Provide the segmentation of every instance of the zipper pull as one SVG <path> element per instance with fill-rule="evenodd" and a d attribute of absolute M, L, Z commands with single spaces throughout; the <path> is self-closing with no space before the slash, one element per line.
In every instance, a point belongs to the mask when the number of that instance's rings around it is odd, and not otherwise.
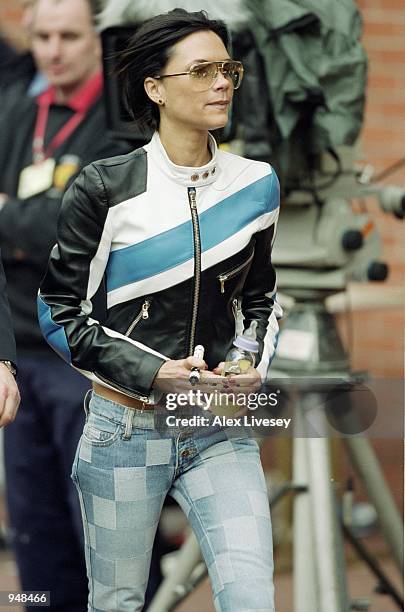
<path fill-rule="evenodd" d="M 196 210 L 197 207 L 196 202 L 196 189 L 192 187 L 190 188 L 188 188 L 189 199 L 190 205 L 193 210 Z"/>
<path fill-rule="evenodd" d="M 147 320 L 149 317 L 148 311 L 150 306 L 150 301 L 147 300 L 143 303 L 142 308 L 142 319 Z"/>
<path fill-rule="evenodd" d="M 238 299 L 236 298 L 235 297 L 232 301 L 232 309 L 235 320 L 237 319 L 238 313 Z"/>
<path fill-rule="evenodd" d="M 220 284 L 220 288 L 221 294 L 224 294 L 225 292 L 225 282 L 227 279 L 227 277 L 225 276 L 220 276 L 219 279 Z"/>

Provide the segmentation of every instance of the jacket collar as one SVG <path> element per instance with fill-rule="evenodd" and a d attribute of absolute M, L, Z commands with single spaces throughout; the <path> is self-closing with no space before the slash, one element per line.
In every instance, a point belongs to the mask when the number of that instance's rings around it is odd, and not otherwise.
<path fill-rule="evenodd" d="M 149 150 L 163 172 L 176 182 L 187 187 L 199 187 L 214 183 L 217 179 L 220 170 L 218 164 L 217 145 L 213 136 L 209 133 L 209 146 L 212 154 L 212 158 L 206 165 L 199 167 L 180 166 L 173 163 L 169 158 L 161 142 L 158 132 L 155 132 L 150 143 L 145 147 Z"/>

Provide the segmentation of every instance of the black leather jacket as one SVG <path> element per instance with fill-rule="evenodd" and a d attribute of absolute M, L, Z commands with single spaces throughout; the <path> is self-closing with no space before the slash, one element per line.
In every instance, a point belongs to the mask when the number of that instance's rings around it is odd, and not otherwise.
<path fill-rule="evenodd" d="M 268 164 L 249 160 L 219 150 L 211 139 L 212 160 L 202 168 L 177 167 L 169 160 L 156 133 L 148 145 L 127 155 L 96 162 L 86 167 L 66 193 L 59 221 L 58 242 L 52 253 L 47 273 L 43 281 L 38 299 L 40 324 L 46 339 L 60 355 L 92 380 L 145 401 L 152 401 L 151 392 L 155 375 L 166 359 L 180 359 L 192 354 L 196 344 L 204 344 L 206 361 L 210 370 L 223 360 L 233 341 L 238 310 L 243 315 L 245 328 L 256 319 L 260 349 L 257 367 L 264 379 L 275 348 L 281 310 L 275 301 L 275 273 L 271 263 L 271 253 L 279 207 L 279 191 L 277 177 Z M 100 309 L 100 295 L 105 305 Z"/>

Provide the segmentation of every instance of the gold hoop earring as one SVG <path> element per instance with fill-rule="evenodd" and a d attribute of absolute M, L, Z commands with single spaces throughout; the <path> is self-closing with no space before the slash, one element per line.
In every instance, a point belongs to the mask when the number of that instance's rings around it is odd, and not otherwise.
<path fill-rule="evenodd" d="M 163 105 L 164 103 L 163 99 L 159 99 L 158 102 L 159 105 Z"/>

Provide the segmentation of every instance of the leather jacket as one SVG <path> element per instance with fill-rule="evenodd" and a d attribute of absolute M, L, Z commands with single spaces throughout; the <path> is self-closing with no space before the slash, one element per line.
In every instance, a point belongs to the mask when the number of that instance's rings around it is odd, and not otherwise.
<path fill-rule="evenodd" d="M 42 283 L 38 299 L 40 325 L 46 340 L 63 358 L 92 380 L 143 401 L 153 402 L 152 388 L 155 375 L 166 359 L 182 359 L 192 354 L 196 344 L 204 344 L 206 361 L 210 370 L 223 360 L 234 339 L 238 313 L 243 315 L 245 329 L 256 319 L 260 350 L 256 366 L 264 379 L 275 349 L 281 310 L 275 300 L 276 282 L 271 255 L 279 209 L 279 187 L 277 177 L 269 164 L 250 160 L 217 149 L 214 139 L 210 135 L 211 161 L 201 168 L 177 166 L 169 159 L 156 132 L 149 144 L 129 154 L 95 162 L 85 168 L 65 194 L 58 225 L 58 241 L 51 254 L 48 270 Z M 100 293 L 104 306 L 100 308 Z"/>

